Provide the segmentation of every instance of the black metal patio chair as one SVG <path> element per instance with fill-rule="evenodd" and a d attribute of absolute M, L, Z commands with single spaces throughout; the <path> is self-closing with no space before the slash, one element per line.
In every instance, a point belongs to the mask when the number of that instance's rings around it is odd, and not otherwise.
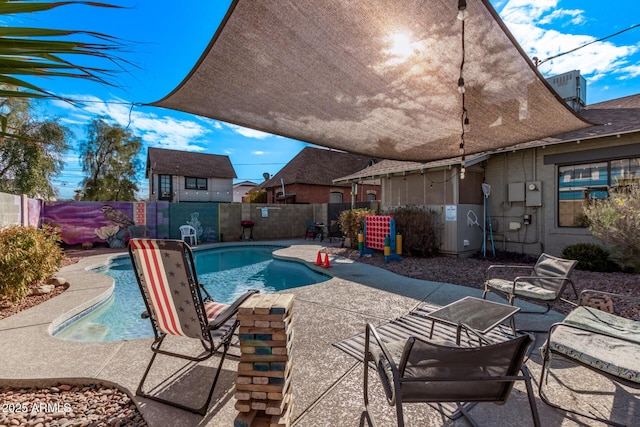
<path fill-rule="evenodd" d="M 404 427 L 403 404 L 411 402 L 430 402 L 435 403 L 454 402 L 462 414 L 472 425 L 476 425 L 462 402 L 491 402 L 503 405 L 507 400 L 516 381 L 525 381 L 526 389 L 534 425 L 540 427 L 540 421 L 535 402 L 530 376 L 524 362 L 527 351 L 534 341 L 529 334 L 505 341 L 476 347 L 462 347 L 439 344 L 412 337 L 392 342 L 384 343 L 373 325 L 367 323 L 365 337 L 364 364 L 364 381 L 363 386 L 365 410 L 361 418 L 361 427 L 366 420 L 370 425 L 376 425 L 370 410 L 368 377 L 370 361 L 374 363 L 380 378 L 389 405 L 395 406 L 398 426 Z"/>

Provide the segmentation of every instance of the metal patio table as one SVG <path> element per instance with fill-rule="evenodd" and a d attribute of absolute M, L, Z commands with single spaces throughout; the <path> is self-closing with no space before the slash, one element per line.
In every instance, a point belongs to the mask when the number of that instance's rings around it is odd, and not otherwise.
<path fill-rule="evenodd" d="M 515 337 L 516 329 L 514 316 L 521 308 L 509 305 L 472 297 L 466 297 L 442 307 L 426 315 L 426 317 L 433 321 L 431 328 L 431 333 L 430 337 L 432 337 L 434 328 L 436 322 L 442 323 L 456 327 L 456 344 L 460 346 L 460 338 L 462 327 L 467 327 L 483 335 L 487 333 L 508 319 Z"/>

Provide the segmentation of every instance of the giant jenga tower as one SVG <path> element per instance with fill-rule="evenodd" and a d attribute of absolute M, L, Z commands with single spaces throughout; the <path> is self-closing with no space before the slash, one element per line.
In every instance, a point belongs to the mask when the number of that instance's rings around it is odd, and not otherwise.
<path fill-rule="evenodd" d="M 291 347 L 293 335 L 292 316 L 293 294 L 255 294 L 240 306 L 237 317 L 240 322 L 239 335 L 241 353 L 237 379 L 235 396 L 237 401 L 235 406 L 239 413 L 234 422 L 234 427 L 289 427 L 292 409 L 291 364 Z"/>

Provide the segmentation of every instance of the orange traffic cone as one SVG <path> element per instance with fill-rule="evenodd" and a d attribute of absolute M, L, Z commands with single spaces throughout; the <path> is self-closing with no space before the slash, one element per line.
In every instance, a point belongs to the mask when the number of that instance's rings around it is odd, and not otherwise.
<path fill-rule="evenodd" d="M 328 254 L 327 252 L 325 255 L 324 264 L 321 266 L 324 268 L 330 268 L 332 267 L 329 261 Z"/>
<path fill-rule="evenodd" d="M 315 263 L 315 265 L 320 266 L 322 265 L 322 261 L 321 252 L 319 251 L 317 255 L 317 259 Z"/>

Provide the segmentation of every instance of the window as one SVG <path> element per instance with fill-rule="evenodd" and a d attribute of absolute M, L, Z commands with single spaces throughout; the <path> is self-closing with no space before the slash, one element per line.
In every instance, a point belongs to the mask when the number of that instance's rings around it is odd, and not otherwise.
<path fill-rule="evenodd" d="M 367 201 L 375 201 L 376 199 L 376 194 L 374 192 L 370 192 L 368 193 L 367 194 Z"/>
<path fill-rule="evenodd" d="M 589 199 L 600 199 L 608 197 L 608 190 L 609 186 L 627 185 L 634 182 L 640 182 L 640 158 L 624 159 L 593 163 L 563 166 L 558 167 L 558 197 L 559 227 L 585 227 L 586 225 L 583 213 L 583 203 Z"/>
<path fill-rule="evenodd" d="M 172 195 L 172 182 L 171 175 L 159 175 L 159 195 L 158 200 L 170 200 Z"/>
<path fill-rule="evenodd" d="M 185 189 L 198 190 L 207 190 L 207 179 L 205 178 L 189 177 L 185 177 Z"/>
<path fill-rule="evenodd" d="M 342 203 L 343 201 L 343 194 L 342 192 L 332 191 L 330 193 L 330 203 Z"/>

